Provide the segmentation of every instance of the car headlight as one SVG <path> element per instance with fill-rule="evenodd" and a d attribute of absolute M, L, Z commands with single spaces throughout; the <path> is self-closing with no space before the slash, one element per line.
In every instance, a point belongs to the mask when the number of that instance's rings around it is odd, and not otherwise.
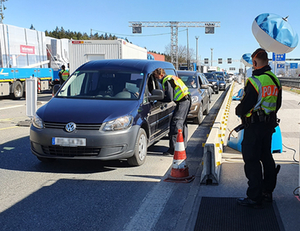
<path fill-rule="evenodd" d="M 133 121 L 133 117 L 131 116 L 123 116 L 125 117 L 121 117 L 115 120 L 109 121 L 104 124 L 103 131 L 111 131 L 122 130 L 130 127 L 131 126 Z"/>
<path fill-rule="evenodd" d="M 212 85 L 216 85 L 218 83 L 216 82 L 211 82 Z"/>
<path fill-rule="evenodd" d="M 43 121 L 35 112 L 35 114 L 32 120 L 32 125 L 37 128 L 41 129 L 45 127 L 43 125 Z"/>
<path fill-rule="evenodd" d="M 191 97 L 192 103 L 194 103 L 198 102 L 199 99 L 198 96 L 193 96 Z"/>

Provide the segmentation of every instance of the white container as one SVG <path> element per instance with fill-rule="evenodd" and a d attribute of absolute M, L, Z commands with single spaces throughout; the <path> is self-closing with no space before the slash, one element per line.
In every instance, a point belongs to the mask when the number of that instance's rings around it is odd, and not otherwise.
<path fill-rule="evenodd" d="M 14 68 L 35 67 L 46 68 L 49 66 L 46 63 L 47 59 L 47 55 L 45 41 L 45 33 L 43 32 L 4 24 L 0 24 L 0 47 L 1 51 L 0 58 L 0 68 Z"/>
<path fill-rule="evenodd" d="M 137 46 L 133 44 L 129 43 L 122 39 L 116 40 L 71 40 L 69 41 L 70 73 L 74 71 L 80 66 L 86 62 L 93 60 L 106 59 L 147 59 L 147 49 Z"/>
<path fill-rule="evenodd" d="M 58 39 L 46 36 L 46 44 L 48 51 L 48 58 L 50 61 L 50 68 L 52 68 L 57 71 L 57 70 L 61 69 L 61 65 L 65 65 L 67 69 L 69 61 L 69 39 Z"/>

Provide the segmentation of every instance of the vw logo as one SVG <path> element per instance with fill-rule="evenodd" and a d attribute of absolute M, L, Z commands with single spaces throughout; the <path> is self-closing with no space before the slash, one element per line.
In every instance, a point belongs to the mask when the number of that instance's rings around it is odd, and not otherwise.
<path fill-rule="evenodd" d="M 76 128 L 76 124 L 73 122 L 68 122 L 70 123 L 66 124 L 65 129 L 67 132 L 73 132 Z"/>

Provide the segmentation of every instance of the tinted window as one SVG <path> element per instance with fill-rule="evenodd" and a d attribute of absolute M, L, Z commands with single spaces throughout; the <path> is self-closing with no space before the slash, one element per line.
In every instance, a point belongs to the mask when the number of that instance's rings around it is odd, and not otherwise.
<path fill-rule="evenodd" d="M 217 78 L 214 74 L 210 73 L 204 73 L 204 75 L 205 75 L 207 79 L 212 79 L 217 80 Z"/>
<path fill-rule="evenodd" d="M 220 76 L 218 76 L 218 78 L 220 81 L 224 81 L 224 77 Z"/>
<path fill-rule="evenodd" d="M 213 72 L 218 75 L 224 76 L 224 72 Z"/>
<path fill-rule="evenodd" d="M 196 76 L 184 75 L 179 74 L 180 79 L 183 81 L 188 88 L 197 88 L 198 86 L 197 79 L 196 81 Z"/>

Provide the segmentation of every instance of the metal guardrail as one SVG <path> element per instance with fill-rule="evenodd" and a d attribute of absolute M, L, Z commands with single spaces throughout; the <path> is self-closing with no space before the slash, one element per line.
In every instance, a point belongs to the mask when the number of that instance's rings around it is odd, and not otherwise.
<path fill-rule="evenodd" d="M 298 78 L 292 78 L 284 77 L 280 77 L 278 78 L 283 86 L 292 87 L 300 88 L 300 77 Z"/>

